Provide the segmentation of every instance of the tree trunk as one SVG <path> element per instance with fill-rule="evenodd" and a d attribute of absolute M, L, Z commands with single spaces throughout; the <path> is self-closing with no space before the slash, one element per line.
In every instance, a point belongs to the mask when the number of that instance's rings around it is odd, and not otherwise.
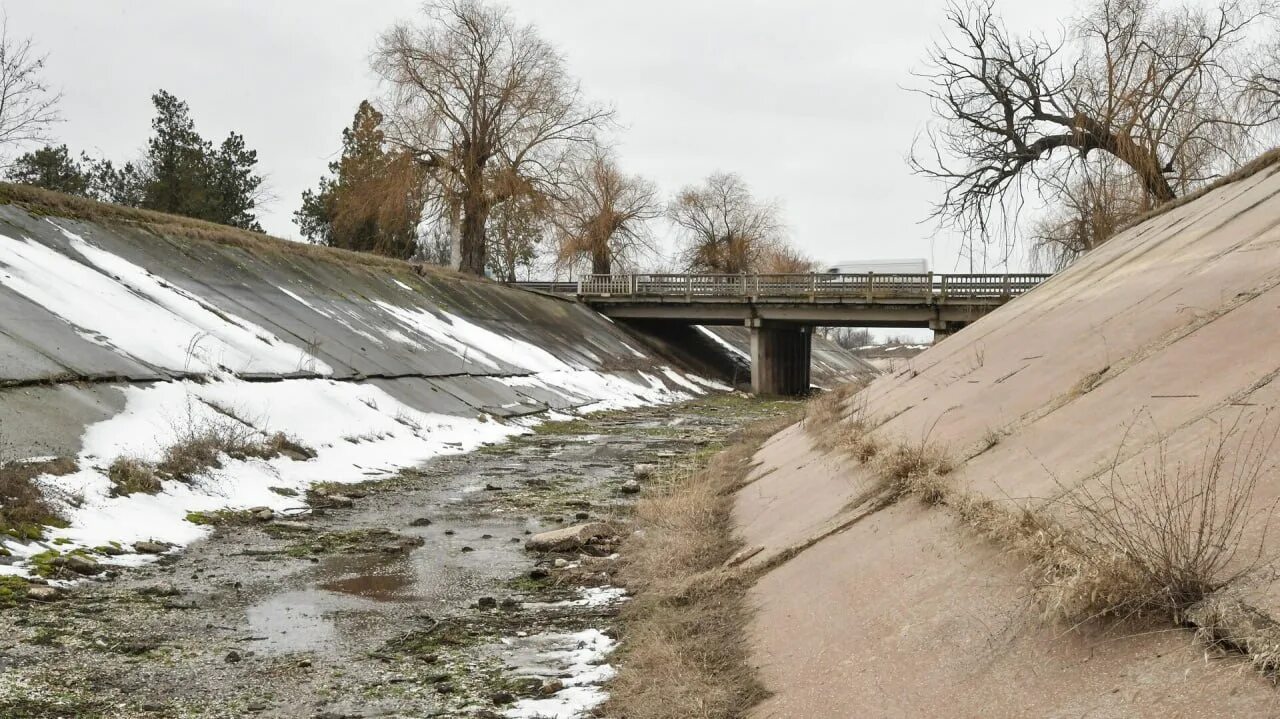
<path fill-rule="evenodd" d="M 484 277 L 486 271 L 487 249 L 487 236 L 486 231 L 488 211 L 478 203 L 464 202 L 460 241 L 460 261 L 458 269 L 462 272 Z"/>
<path fill-rule="evenodd" d="M 595 248 L 592 253 L 592 274 L 611 274 L 612 270 L 611 265 L 611 252 L 607 246 Z"/>

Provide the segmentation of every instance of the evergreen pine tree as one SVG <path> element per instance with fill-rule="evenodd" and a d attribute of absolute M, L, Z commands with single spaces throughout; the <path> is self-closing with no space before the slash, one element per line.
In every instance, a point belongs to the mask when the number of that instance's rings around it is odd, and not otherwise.
<path fill-rule="evenodd" d="M 91 193 L 92 175 L 92 162 L 83 155 L 78 159 L 71 154 L 66 145 L 56 146 L 49 145 L 37 150 L 22 154 L 8 170 L 7 176 L 10 181 L 74 195 L 87 196 Z"/>

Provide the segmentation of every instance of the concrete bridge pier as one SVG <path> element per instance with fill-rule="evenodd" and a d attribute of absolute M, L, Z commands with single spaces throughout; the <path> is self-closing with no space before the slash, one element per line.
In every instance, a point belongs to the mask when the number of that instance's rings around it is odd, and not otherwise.
<path fill-rule="evenodd" d="M 964 321 L 946 321 L 939 319 L 935 319 L 929 321 L 929 326 L 933 331 L 935 343 L 939 342 L 964 328 L 969 323 Z"/>
<path fill-rule="evenodd" d="M 757 395 L 799 396 L 808 393 L 810 386 L 811 345 L 812 341 L 811 328 L 806 326 L 769 326 L 756 319 L 750 319 L 745 323 L 750 329 L 752 391 Z"/>

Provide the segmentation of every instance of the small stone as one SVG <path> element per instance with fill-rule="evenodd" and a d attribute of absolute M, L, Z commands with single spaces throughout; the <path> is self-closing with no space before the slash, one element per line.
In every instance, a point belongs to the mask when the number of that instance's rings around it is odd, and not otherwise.
<path fill-rule="evenodd" d="M 333 508 L 348 508 L 353 506 L 354 500 L 348 496 L 337 494 L 332 494 L 325 497 L 324 505 Z"/>
<path fill-rule="evenodd" d="M 536 567 L 528 572 L 529 579 L 538 580 L 546 579 L 549 575 L 549 572 L 544 568 L 540 567 Z"/>
<path fill-rule="evenodd" d="M 472 547 L 468 546 L 463 546 L 460 551 L 464 553 L 467 553 L 475 551 Z"/>
<path fill-rule="evenodd" d="M 550 679 L 545 681 L 544 681 L 539 690 L 544 696 L 550 696 L 564 689 L 564 685 L 562 681 L 558 679 Z"/>
<path fill-rule="evenodd" d="M 493 609 L 497 607 L 497 600 L 493 597 L 489 597 L 480 597 L 477 601 L 476 606 L 480 609 Z"/>
<path fill-rule="evenodd" d="M 298 661 L 297 666 L 300 668 L 308 668 L 312 666 L 312 661 L 309 659 L 303 659 Z"/>
<path fill-rule="evenodd" d="M 455 531 L 450 529 L 451 530 L 445 530 L 444 533 L 447 536 L 453 536 L 455 533 Z"/>
<path fill-rule="evenodd" d="M 242 658 L 238 651 L 232 650 L 225 656 L 224 661 L 227 663 L 236 663 L 240 662 Z"/>
<path fill-rule="evenodd" d="M 55 587 L 44 585 L 29 585 L 26 589 L 26 599 L 33 601 L 44 602 L 57 601 L 61 596 L 62 592 Z"/>
<path fill-rule="evenodd" d="M 255 713 L 264 711 L 268 708 L 267 704 L 260 702 L 255 702 L 247 705 L 246 709 L 251 712 L 255 712 Z"/>
<path fill-rule="evenodd" d="M 657 470 L 657 465 L 646 463 L 638 463 L 633 466 L 633 477 L 637 480 L 646 480 L 652 478 Z"/>
<path fill-rule="evenodd" d="M 566 568 L 569 564 L 568 560 L 562 558 L 558 558 L 554 560 L 554 564 L 555 568 L 560 569 Z"/>
<path fill-rule="evenodd" d="M 590 518 L 590 514 L 584 511 L 576 513 L 575 518 L 578 520 L 586 520 Z"/>
<path fill-rule="evenodd" d="M 500 706 L 510 704 L 515 701 L 515 696 L 511 692 L 505 691 L 498 691 L 491 695 L 491 701 L 496 705 Z"/>
<path fill-rule="evenodd" d="M 133 543 L 133 547 L 136 552 L 146 554 L 162 554 L 168 552 L 172 545 L 163 542 L 143 541 Z"/>
<path fill-rule="evenodd" d="M 410 523 L 410 526 L 415 527 L 420 527 L 429 526 L 433 523 L 429 518 L 423 517 L 415 519 Z"/>
<path fill-rule="evenodd" d="M 271 521 L 275 516 L 274 511 L 268 508 L 263 508 L 253 511 L 253 517 L 259 521 Z"/>
<path fill-rule="evenodd" d="M 514 611 L 519 609 L 521 605 L 519 601 L 511 597 L 507 597 L 502 600 L 500 605 L 503 610 L 510 611 Z"/>
<path fill-rule="evenodd" d="M 102 572 L 105 568 L 100 565 L 96 562 L 83 556 L 73 554 L 58 558 L 61 565 L 73 572 L 83 575 L 94 575 Z"/>
<path fill-rule="evenodd" d="M 481 538 L 486 540 L 492 538 L 492 534 L 483 534 Z"/>
<path fill-rule="evenodd" d="M 441 683 L 436 686 L 437 693 L 444 694 L 449 694 L 454 691 L 454 687 L 452 684 L 445 682 L 447 683 Z"/>
<path fill-rule="evenodd" d="M 642 487 L 638 481 L 631 479 L 633 480 L 628 480 L 623 483 L 620 488 L 621 492 L 625 494 L 635 494 L 640 492 Z"/>
<path fill-rule="evenodd" d="M 501 491 L 504 489 L 500 486 L 488 483 L 487 482 L 484 488 L 487 491 Z"/>
<path fill-rule="evenodd" d="M 615 536 L 615 531 L 611 526 L 602 522 L 593 522 L 545 532 L 532 536 L 526 543 L 526 549 L 531 551 L 552 552 L 563 552 L 574 551 L 595 540 Z"/>

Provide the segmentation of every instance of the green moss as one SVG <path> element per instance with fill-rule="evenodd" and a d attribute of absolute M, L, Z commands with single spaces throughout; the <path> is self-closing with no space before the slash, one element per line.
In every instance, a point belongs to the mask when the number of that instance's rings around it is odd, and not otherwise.
<path fill-rule="evenodd" d="M 256 522 L 253 515 L 246 510 L 239 510 L 224 509 L 213 511 L 196 511 L 188 512 L 185 517 L 186 521 L 199 525 L 219 527 L 249 524 Z"/>
<path fill-rule="evenodd" d="M 0 575 L 0 607 L 10 607 L 25 601 L 30 583 L 26 580 L 17 576 Z"/>

